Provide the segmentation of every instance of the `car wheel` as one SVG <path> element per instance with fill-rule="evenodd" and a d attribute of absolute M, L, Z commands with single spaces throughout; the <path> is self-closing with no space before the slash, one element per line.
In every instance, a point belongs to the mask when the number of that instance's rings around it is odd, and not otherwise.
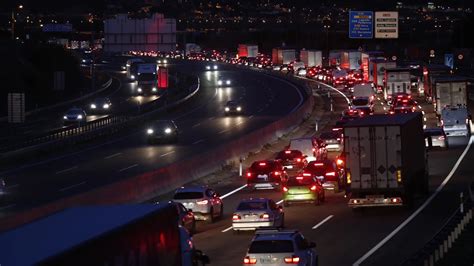
<path fill-rule="evenodd" d="M 224 215 L 224 209 L 223 204 L 221 204 L 220 209 L 219 217 L 222 218 Z"/>
<path fill-rule="evenodd" d="M 290 207 L 290 205 L 288 201 L 284 201 L 283 204 L 284 207 Z"/>
<path fill-rule="evenodd" d="M 210 213 L 208 215 L 208 222 L 210 223 L 214 223 L 215 220 L 214 215 L 214 211 L 212 207 L 210 210 Z"/>

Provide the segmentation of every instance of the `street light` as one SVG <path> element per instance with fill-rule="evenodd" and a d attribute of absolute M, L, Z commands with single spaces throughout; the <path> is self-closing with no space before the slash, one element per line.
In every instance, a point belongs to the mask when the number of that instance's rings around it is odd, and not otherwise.
<path fill-rule="evenodd" d="M 329 30 L 331 26 L 329 25 L 323 25 L 323 27 L 326 31 L 326 45 L 327 51 L 328 61 L 329 59 Z"/>
<path fill-rule="evenodd" d="M 11 27 L 12 35 L 12 40 L 15 40 L 15 21 L 16 23 L 15 11 L 18 9 L 23 9 L 23 5 L 19 4 L 16 8 L 12 10 L 11 17 L 12 23 L 11 21 L 12 25 Z"/>

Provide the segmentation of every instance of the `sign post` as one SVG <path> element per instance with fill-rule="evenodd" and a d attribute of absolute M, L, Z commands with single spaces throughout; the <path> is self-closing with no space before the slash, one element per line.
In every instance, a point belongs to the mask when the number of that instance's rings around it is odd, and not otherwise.
<path fill-rule="evenodd" d="M 373 11 L 349 11 L 349 38 L 354 39 L 373 39 Z"/>
<path fill-rule="evenodd" d="M 383 38 L 388 39 L 386 38 L 394 39 L 398 38 L 398 12 L 394 11 L 395 12 L 380 11 L 382 12 L 375 12 L 375 38 Z"/>

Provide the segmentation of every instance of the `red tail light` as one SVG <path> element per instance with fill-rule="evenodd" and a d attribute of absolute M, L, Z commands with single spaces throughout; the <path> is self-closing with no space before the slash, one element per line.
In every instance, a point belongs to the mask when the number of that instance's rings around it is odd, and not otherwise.
<path fill-rule="evenodd" d="M 337 159 L 336 162 L 337 165 L 343 165 L 344 161 L 341 159 Z"/>
<path fill-rule="evenodd" d="M 334 172 L 328 172 L 324 175 L 329 176 L 336 176 L 336 173 Z"/>
<path fill-rule="evenodd" d="M 286 152 L 285 150 L 285 154 L 291 154 L 291 151 L 287 150 Z"/>
<path fill-rule="evenodd" d="M 252 173 L 248 172 L 247 175 L 247 177 L 251 177 L 252 175 Z"/>
<path fill-rule="evenodd" d="M 303 180 L 303 177 L 301 176 L 296 177 L 297 180 Z"/>
<path fill-rule="evenodd" d="M 315 191 L 317 188 L 317 186 L 315 185 L 311 186 L 310 189 L 311 191 Z"/>
<path fill-rule="evenodd" d="M 273 172 L 275 176 L 277 176 L 281 175 L 281 172 L 277 171 L 275 171 Z"/>
<path fill-rule="evenodd" d="M 263 219 L 269 219 L 270 218 L 269 214 L 265 213 L 261 215 L 260 218 Z"/>
<path fill-rule="evenodd" d="M 309 173 L 303 173 L 303 176 L 311 176 L 311 174 Z"/>
<path fill-rule="evenodd" d="M 198 205 L 204 205 L 208 204 L 209 201 L 207 200 L 204 200 L 196 202 Z"/>
<path fill-rule="evenodd" d="M 286 264 L 298 264 L 300 260 L 301 259 L 297 256 L 293 255 L 292 257 L 285 257 L 284 260 Z"/>
<path fill-rule="evenodd" d="M 289 189 L 287 187 L 283 187 L 283 191 L 286 192 L 288 192 Z"/>
<path fill-rule="evenodd" d="M 241 219 L 240 215 L 235 214 L 232 216 L 232 220 L 236 221 L 234 220 L 240 220 Z"/>
<path fill-rule="evenodd" d="M 297 162 L 301 162 L 301 158 L 297 158 L 296 160 Z"/>
<path fill-rule="evenodd" d="M 248 256 L 246 256 L 243 261 L 244 264 L 256 264 L 257 260 L 256 258 L 251 258 Z"/>
<path fill-rule="evenodd" d="M 324 166 L 324 163 L 314 163 L 314 166 Z"/>

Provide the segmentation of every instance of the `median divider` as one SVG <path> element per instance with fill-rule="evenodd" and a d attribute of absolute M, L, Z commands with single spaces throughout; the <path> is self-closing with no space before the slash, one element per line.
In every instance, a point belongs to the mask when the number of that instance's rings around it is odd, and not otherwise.
<path fill-rule="evenodd" d="M 243 154 L 258 150 L 265 145 L 281 137 L 292 130 L 305 120 L 312 111 L 314 106 L 314 97 L 305 97 L 305 101 L 296 110 L 282 118 L 254 131 L 208 151 L 175 162 L 157 169 L 82 193 L 65 198 L 6 217 L 0 220 L 0 231 L 4 231 L 66 208 L 79 205 L 130 203 L 142 202 L 161 194 L 171 191 L 180 186 L 221 168 L 232 161 L 238 161 Z M 186 97 L 188 99 L 198 91 L 196 91 Z M 179 101 L 173 104 L 180 104 Z M 186 101 L 185 97 L 181 101 Z"/>

